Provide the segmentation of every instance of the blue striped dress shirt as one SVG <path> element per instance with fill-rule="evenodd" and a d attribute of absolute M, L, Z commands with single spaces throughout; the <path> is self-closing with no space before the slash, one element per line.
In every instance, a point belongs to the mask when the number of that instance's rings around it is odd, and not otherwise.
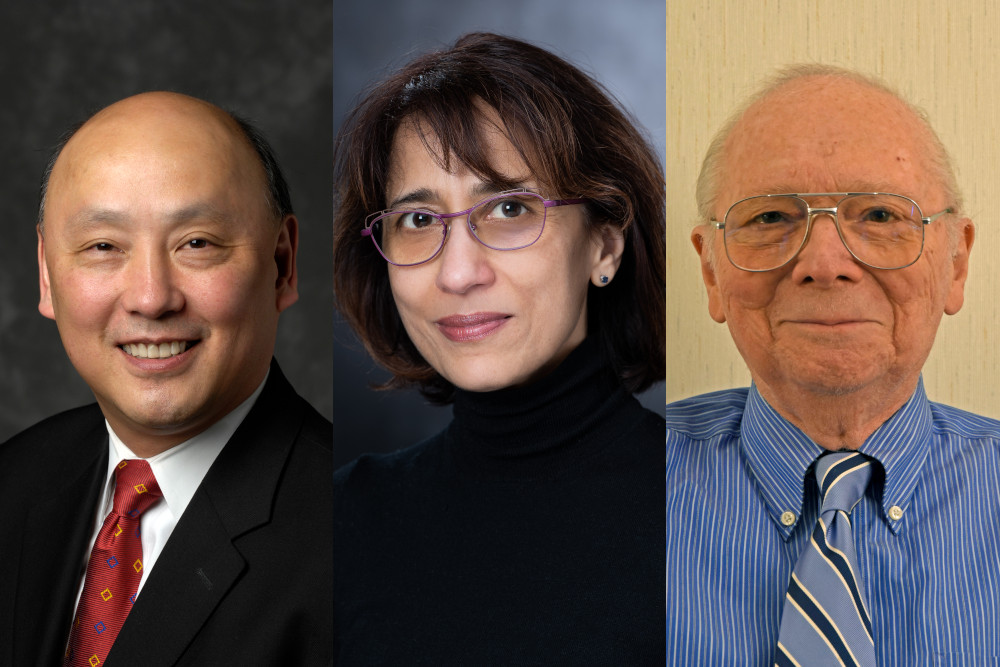
<path fill-rule="evenodd" d="M 789 578 L 817 518 L 817 490 L 810 466 L 824 450 L 777 413 L 753 387 L 705 394 L 666 406 L 666 649 L 668 665 L 773 665 L 783 602 Z M 870 486 L 851 516 L 860 572 L 872 617 L 878 665 L 1000 665 L 1000 422 L 928 401 L 921 382 L 907 403 L 867 439 L 860 451 L 876 461 Z"/>

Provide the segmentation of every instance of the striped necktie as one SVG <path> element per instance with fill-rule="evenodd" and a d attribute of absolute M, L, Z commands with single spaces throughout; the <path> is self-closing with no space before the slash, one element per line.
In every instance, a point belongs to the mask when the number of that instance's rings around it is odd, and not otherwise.
<path fill-rule="evenodd" d="M 849 515 L 863 496 L 871 475 L 871 461 L 856 452 L 827 453 L 816 460 L 815 471 L 821 502 L 820 516 L 811 536 L 796 564 L 783 606 L 775 665 L 779 666 L 822 667 L 827 665 L 872 666 L 876 665 L 871 620 L 859 574 Z"/>
<path fill-rule="evenodd" d="M 103 664 L 133 604 L 143 570 L 140 524 L 141 514 L 160 499 L 161 492 L 149 465 L 145 460 L 136 459 L 120 461 L 115 471 L 116 481 L 112 511 L 108 514 L 96 539 L 87 568 L 85 581 L 63 663 L 67 667 L 97 667 Z"/>

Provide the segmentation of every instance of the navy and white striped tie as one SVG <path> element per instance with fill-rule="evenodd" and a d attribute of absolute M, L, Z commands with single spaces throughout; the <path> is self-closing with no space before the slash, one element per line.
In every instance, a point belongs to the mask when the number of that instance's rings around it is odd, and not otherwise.
<path fill-rule="evenodd" d="M 779 666 L 822 667 L 827 665 L 872 666 L 876 665 L 871 620 L 860 578 L 849 515 L 863 496 L 871 475 L 871 462 L 856 451 L 823 454 L 816 462 L 815 469 L 821 500 L 820 515 L 811 537 L 796 564 L 783 606 L 775 665 Z"/>

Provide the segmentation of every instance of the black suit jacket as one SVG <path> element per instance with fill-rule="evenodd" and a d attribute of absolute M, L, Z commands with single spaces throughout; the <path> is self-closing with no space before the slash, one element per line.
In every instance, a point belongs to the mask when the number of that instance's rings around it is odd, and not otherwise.
<path fill-rule="evenodd" d="M 104 665 L 121 665 L 327 665 L 332 659 L 332 425 L 298 396 L 273 361 L 270 376 L 255 405 L 212 465 L 157 560 Z M 102 414 L 96 404 L 59 414 L 13 437 L 0 450 L 0 665 L 59 665 L 74 612 L 74 602 L 107 463 L 108 440 Z"/>

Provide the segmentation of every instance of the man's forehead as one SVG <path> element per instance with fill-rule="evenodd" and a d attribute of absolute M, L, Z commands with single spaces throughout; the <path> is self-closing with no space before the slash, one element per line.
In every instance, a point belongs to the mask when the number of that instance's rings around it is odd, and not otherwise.
<path fill-rule="evenodd" d="M 735 125 L 726 142 L 724 155 L 723 192 L 730 197 L 785 191 L 866 191 L 904 188 L 909 196 L 922 196 L 913 187 L 926 180 L 926 164 L 930 154 L 927 132 L 919 118 L 901 101 L 889 93 L 862 82 L 832 76 L 816 76 L 793 80 L 770 92 L 751 105 Z"/>
<path fill-rule="evenodd" d="M 877 139 L 886 135 L 886 129 L 892 128 L 892 139 L 910 137 L 909 143 L 916 143 L 923 138 L 922 123 L 903 102 L 888 92 L 859 81 L 830 76 L 813 76 L 793 80 L 768 93 L 749 107 L 737 123 L 730 137 L 729 146 L 739 145 L 742 139 L 764 134 L 771 136 L 778 143 L 796 144 L 805 141 L 823 146 L 838 142 Z"/>
<path fill-rule="evenodd" d="M 95 114 L 68 141 L 55 162 L 47 187 L 46 200 L 62 199 L 63 194 L 74 193 L 74 198 L 85 197 L 100 209 L 102 193 L 119 191 L 130 183 L 138 183 L 151 194 L 160 194 L 160 188 L 195 179 L 194 186 L 229 183 L 224 187 L 251 188 L 264 194 L 266 190 L 266 176 L 255 151 L 234 119 L 217 107 L 197 99 L 173 93 L 148 93 L 120 101 Z"/>

